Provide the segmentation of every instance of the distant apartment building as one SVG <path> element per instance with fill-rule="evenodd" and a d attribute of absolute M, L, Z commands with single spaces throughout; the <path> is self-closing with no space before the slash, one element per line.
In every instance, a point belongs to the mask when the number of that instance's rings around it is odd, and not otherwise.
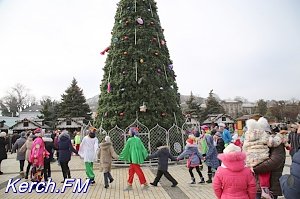
<path fill-rule="evenodd" d="M 224 109 L 227 114 L 234 118 L 238 117 L 242 112 L 243 111 L 242 108 L 243 103 L 242 101 L 230 100 L 222 100 L 220 103 L 220 104 Z"/>
<path fill-rule="evenodd" d="M 244 103 L 242 104 L 242 108 L 243 114 L 251 114 L 249 115 L 255 114 L 256 107 L 256 103 L 252 103 L 248 102 L 250 103 Z"/>

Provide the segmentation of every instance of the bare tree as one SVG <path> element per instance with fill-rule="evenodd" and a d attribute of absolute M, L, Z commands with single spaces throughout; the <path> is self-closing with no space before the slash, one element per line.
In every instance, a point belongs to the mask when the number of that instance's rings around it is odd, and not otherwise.
<path fill-rule="evenodd" d="M 15 116 L 17 112 L 19 112 L 35 103 L 36 102 L 35 97 L 29 94 L 29 89 L 28 89 L 23 85 L 19 83 L 18 83 L 8 91 L 6 96 L 4 96 L 2 100 L 4 105 L 6 106 L 11 114 Z"/>

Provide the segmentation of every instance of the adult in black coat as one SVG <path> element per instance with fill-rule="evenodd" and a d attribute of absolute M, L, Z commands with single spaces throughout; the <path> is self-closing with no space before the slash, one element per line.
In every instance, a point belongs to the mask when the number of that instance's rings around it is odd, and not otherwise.
<path fill-rule="evenodd" d="M 44 140 L 46 150 L 50 153 L 49 157 L 44 159 L 44 177 L 45 181 L 48 181 L 48 177 L 51 177 L 51 168 L 50 164 L 52 159 L 53 159 L 53 155 L 54 145 L 52 138 L 51 139 L 50 134 L 46 134 L 43 138 L 43 142 Z"/>
<path fill-rule="evenodd" d="M 1 164 L 2 160 L 7 159 L 6 145 L 8 144 L 8 140 L 6 138 L 6 132 L 1 132 L 0 135 L 0 175 L 4 174 L 3 173 L 1 170 Z"/>
<path fill-rule="evenodd" d="M 72 152 L 78 154 L 78 151 L 75 150 L 71 142 L 70 136 L 68 132 L 66 131 L 64 131 L 60 134 L 58 144 L 59 156 L 58 160 L 59 160 L 62 170 L 64 180 L 67 178 L 71 178 L 70 170 L 68 164 L 71 159 Z M 64 182 L 63 180 L 62 183 Z"/>
<path fill-rule="evenodd" d="M 280 183 L 284 197 L 287 199 L 296 199 L 300 198 L 300 150 L 298 150 L 293 156 L 290 170 L 290 174 L 283 175 L 280 179 Z"/>
<path fill-rule="evenodd" d="M 153 154 L 149 155 L 147 159 L 159 158 L 158 159 L 158 168 L 156 177 L 153 183 L 149 183 L 152 184 L 150 185 L 157 186 L 157 184 L 163 175 L 170 181 L 172 182 L 172 187 L 175 187 L 178 183 L 171 175 L 168 171 L 168 159 L 170 159 L 174 161 L 176 161 L 176 158 L 171 154 L 169 149 L 167 146 L 163 146 L 163 143 L 159 141 L 158 141 L 156 145 L 158 150 Z"/>

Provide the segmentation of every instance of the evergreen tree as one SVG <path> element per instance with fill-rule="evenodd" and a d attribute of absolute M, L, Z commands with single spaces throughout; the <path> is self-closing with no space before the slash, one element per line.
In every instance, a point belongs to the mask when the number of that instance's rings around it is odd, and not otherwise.
<path fill-rule="evenodd" d="M 54 100 L 53 102 L 50 98 L 48 98 L 41 101 L 41 104 L 43 107 L 41 111 L 41 112 L 43 116 L 39 119 L 44 119 L 45 123 L 49 126 L 53 128 L 55 127 L 55 124 L 57 120 L 58 116 L 57 114 L 59 109 L 59 103 Z"/>
<path fill-rule="evenodd" d="M 267 106 L 267 102 L 262 99 L 258 100 L 256 109 L 256 113 L 257 113 L 263 116 L 266 115 L 266 114 L 268 110 Z"/>
<path fill-rule="evenodd" d="M 82 89 L 80 89 L 75 78 L 73 78 L 71 85 L 65 92 L 66 93 L 62 95 L 62 100 L 60 104 L 59 105 L 59 117 L 84 117 L 87 121 L 92 119 L 91 118 L 91 111 L 88 104 L 86 102 Z"/>
<path fill-rule="evenodd" d="M 185 110 L 186 113 L 191 115 L 192 117 L 192 115 L 197 116 L 198 120 L 199 119 L 202 113 L 202 111 L 199 103 L 197 102 L 195 97 L 191 91 L 191 94 L 189 98 L 186 103 L 187 103 L 188 107 L 187 110 Z"/>
<path fill-rule="evenodd" d="M 125 128 L 137 119 L 149 128 L 158 124 L 166 128 L 170 128 L 175 122 L 175 117 L 179 126 L 183 119 L 180 107 L 180 98 L 173 68 L 173 63 L 170 57 L 157 11 L 156 1 L 152 0 L 145 1 L 143 0 L 121 0 L 118 5 L 117 11 L 115 17 L 115 23 L 112 32 L 111 45 L 102 52 L 102 55 L 109 50 L 104 69 L 104 75 L 101 85 L 101 92 L 98 104 L 98 114 L 96 120 L 96 126 L 102 126 L 107 129 L 111 128 L 117 125 L 122 128 Z"/>
<path fill-rule="evenodd" d="M 202 116 L 203 120 L 205 118 L 206 120 L 206 117 L 210 114 L 220 114 L 225 113 L 225 111 L 223 107 L 222 107 L 218 101 L 214 96 L 212 92 L 213 91 L 210 91 L 209 96 L 206 101 L 206 107 Z"/>

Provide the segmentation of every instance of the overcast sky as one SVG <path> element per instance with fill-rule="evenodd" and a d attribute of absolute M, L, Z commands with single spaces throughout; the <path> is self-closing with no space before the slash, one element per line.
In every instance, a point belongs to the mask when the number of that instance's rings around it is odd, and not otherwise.
<path fill-rule="evenodd" d="M 197 96 L 206 97 L 211 89 L 222 99 L 226 99 L 241 96 L 253 101 L 260 99 L 283 99 L 300 98 L 300 0 L 294 0 L 161 0 L 157 0 L 158 12 L 172 60 L 177 78 L 177 83 L 181 94 L 189 95 L 191 91 Z M 110 45 L 111 34 L 118 0 L 0 0 L 0 65 L 1 69 L 0 92 L 0 99 L 15 84 L 20 83 L 30 89 L 30 93 L 38 99 L 44 96 L 50 96 L 54 99 L 60 99 L 60 97 L 71 83 L 73 76 L 77 79 L 79 87 L 83 89 L 86 99 L 99 94 L 99 86 L 103 77 L 103 68 L 106 57 L 99 54 L 106 46 Z"/>

